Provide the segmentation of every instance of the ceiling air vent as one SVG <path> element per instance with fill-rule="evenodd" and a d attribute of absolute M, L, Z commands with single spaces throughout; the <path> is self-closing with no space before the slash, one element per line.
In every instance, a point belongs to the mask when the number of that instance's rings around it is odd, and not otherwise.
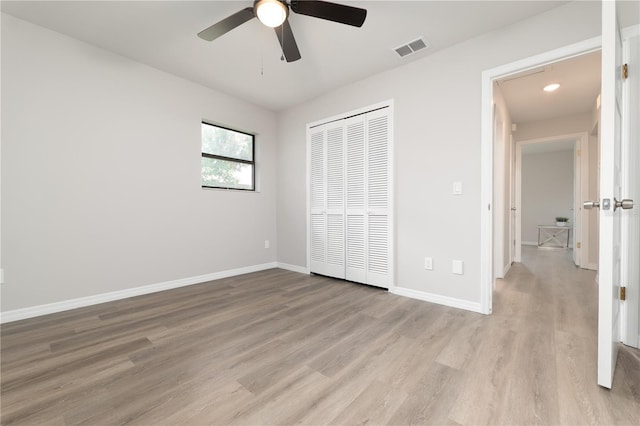
<path fill-rule="evenodd" d="M 417 39 L 400 46 L 394 49 L 400 57 L 404 57 L 426 48 L 428 47 L 428 45 L 421 36 L 420 38 Z"/>

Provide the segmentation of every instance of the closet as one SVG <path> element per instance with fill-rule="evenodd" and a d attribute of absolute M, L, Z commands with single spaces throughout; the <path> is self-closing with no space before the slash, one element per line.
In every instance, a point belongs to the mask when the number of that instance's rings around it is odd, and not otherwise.
<path fill-rule="evenodd" d="M 344 117 L 308 127 L 310 202 L 309 208 L 310 272 L 390 289 L 393 280 L 392 155 L 392 108 L 388 104 L 363 113 L 348 114 Z"/>

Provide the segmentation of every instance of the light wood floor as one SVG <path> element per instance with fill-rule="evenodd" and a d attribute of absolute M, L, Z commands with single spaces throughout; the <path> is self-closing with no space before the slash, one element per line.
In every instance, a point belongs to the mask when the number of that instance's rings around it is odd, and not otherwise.
<path fill-rule="evenodd" d="M 486 316 L 400 297 L 369 287 L 276 269 L 4 325 L 1 329 L 1 420 L 2 424 L 295 424 L 632 424 L 640 424 L 640 352 L 622 347 L 612 391 L 596 386 L 596 287 L 593 273 L 572 267 L 567 251 L 524 248 L 524 263 L 515 265 L 496 289 L 493 315 Z"/>

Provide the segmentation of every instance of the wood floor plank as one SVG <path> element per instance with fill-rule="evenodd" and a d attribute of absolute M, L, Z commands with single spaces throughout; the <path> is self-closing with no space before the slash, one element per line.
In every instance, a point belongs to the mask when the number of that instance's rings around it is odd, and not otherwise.
<path fill-rule="evenodd" d="M 374 380 L 335 418 L 331 422 L 331 424 L 342 424 L 347 425 L 362 424 L 387 424 L 391 421 L 391 416 L 395 413 L 407 397 L 406 393 L 394 389 L 379 381 Z"/>
<path fill-rule="evenodd" d="M 432 424 L 442 425 L 455 423 L 449 419 L 449 414 L 456 401 L 462 381 L 462 374 L 459 370 L 434 362 L 431 366 L 419 380 L 418 385 L 395 412 L 387 424 L 415 425 Z"/>
<path fill-rule="evenodd" d="M 501 416 L 500 407 L 504 407 L 504 402 L 507 397 L 506 388 L 514 370 L 514 358 L 516 333 L 501 324 L 488 324 L 483 331 L 482 344 L 465 370 L 459 395 L 449 417 L 456 422 L 464 425 L 471 424 L 496 424 Z"/>
<path fill-rule="evenodd" d="M 547 331 L 546 325 L 535 325 L 526 332 L 522 332 L 517 335 L 514 349 L 515 353 L 515 363 L 510 379 L 506 384 L 505 392 L 509 397 L 502 400 L 503 406 L 500 407 L 499 424 L 514 424 L 518 423 L 531 424 L 559 424 L 559 415 L 556 361 L 555 343 L 554 334 Z"/>
<path fill-rule="evenodd" d="M 557 361 L 560 419 L 561 424 L 613 424 L 604 397 L 608 391 L 598 387 L 596 382 L 597 354 L 597 342 L 595 338 L 587 338 L 562 331 L 557 331 L 556 336 L 556 345 L 558 353 Z"/>
<path fill-rule="evenodd" d="M 597 289 L 593 272 L 575 268 L 567 251 L 524 248 L 522 264 L 515 264 L 494 291 L 494 315 L 487 316 L 401 297 L 378 289 L 319 276 L 311 276 L 278 269 L 257 272 L 2 325 L 0 329 L 1 424 L 137 425 L 270 424 L 436 424 L 440 425 L 529 424 L 638 424 L 640 409 L 640 350 L 622 347 L 612 391 L 596 386 Z"/>
<path fill-rule="evenodd" d="M 305 365 L 296 369 L 292 369 L 278 380 L 273 382 L 273 385 L 248 403 L 238 408 L 231 416 L 218 418 L 221 424 L 249 425 L 256 424 L 285 424 L 282 419 L 287 417 L 293 408 L 300 404 L 305 404 L 308 399 L 312 397 L 314 390 L 325 386 L 330 379 Z"/>

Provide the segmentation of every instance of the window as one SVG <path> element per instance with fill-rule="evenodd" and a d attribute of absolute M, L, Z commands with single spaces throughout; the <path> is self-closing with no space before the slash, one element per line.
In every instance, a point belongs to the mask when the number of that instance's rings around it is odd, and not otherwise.
<path fill-rule="evenodd" d="M 202 122 L 201 128 L 202 148 L 202 188 L 215 188 L 245 190 L 255 191 L 255 136 L 250 134 Z"/>

